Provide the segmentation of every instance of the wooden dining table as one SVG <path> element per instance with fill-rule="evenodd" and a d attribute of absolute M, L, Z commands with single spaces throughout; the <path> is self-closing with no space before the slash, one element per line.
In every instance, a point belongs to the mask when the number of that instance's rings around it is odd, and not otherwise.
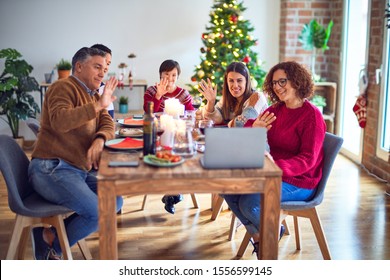
<path fill-rule="evenodd" d="M 139 153 L 114 152 L 106 147 L 102 154 L 98 174 L 98 197 L 99 219 L 99 257 L 103 260 L 111 260 L 118 259 L 116 203 L 116 196 L 123 195 L 134 195 L 178 193 L 197 193 L 230 194 L 260 193 L 259 198 L 261 202 L 260 233 L 260 242 L 259 259 L 265 259 L 274 260 L 278 258 L 279 222 L 280 210 L 280 195 L 282 171 L 270 160 L 266 157 L 263 168 L 251 169 L 204 169 L 201 165 L 199 159 L 203 155 L 199 153 L 191 158 L 185 159 L 184 163 L 173 167 L 157 167 L 148 165 L 139 157 Z M 139 167 L 108 167 L 109 161 L 126 161 L 139 159 Z"/>

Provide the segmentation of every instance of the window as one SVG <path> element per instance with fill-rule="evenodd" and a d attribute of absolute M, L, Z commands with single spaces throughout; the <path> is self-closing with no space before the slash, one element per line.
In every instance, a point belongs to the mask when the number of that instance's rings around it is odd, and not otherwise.
<path fill-rule="evenodd" d="M 381 88 L 380 107 L 380 111 L 379 120 L 380 128 L 378 132 L 377 152 L 377 156 L 381 158 L 386 161 L 388 161 L 390 148 L 390 54 L 389 50 L 390 46 L 390 29 L 385 27 L 384 37 L 384 52 L 383 59 Z"/>

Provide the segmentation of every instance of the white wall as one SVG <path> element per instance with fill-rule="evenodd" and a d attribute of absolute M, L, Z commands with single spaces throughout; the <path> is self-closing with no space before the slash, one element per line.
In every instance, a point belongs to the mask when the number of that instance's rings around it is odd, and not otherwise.
<path fill-rule="evenodd" d="M 110 72 L 120 72 L 117 67 L 120 62 L 131 63 L 128 54 L 132 52 L 137 55 L 134 61 L 136 79 L 145 79 L 150 86 L 159 80 L 158 69 L 162 61 L 169 58 L 175 59 L 181 64 L 182 73 L 177 84 L 184 86 L 189 82 L 195 66 L 200 62 L 201 34 L 206 31 L 213 0 L 110 0 L 96 0 L 92 1 L 76 0 L 0 0 L 0 48 L 16 48 L 34 68 L 32 75 L 41 83 L 44 79 L 44 73 L 50 72 L 61 58 L 71 60 L 75 52 L 82 47 L 98 43 L 105 44 L 113 50 L 113 59 Z M 256 48 L 260 59 L 264 61 L 266 71 L 278 62 L 279 48 L 279 30 L 280 0 L 244 0 L 244 5 L 248 9 L 243 13 L 244 18 L 250 20 L 255 29 L 253 35 L 260 42 Z M 22 134 L 27 139 L 35 139 L 31 132 L 22 124 Z M 9 129 L 0 121 L 0 134 L 10 134 Z M 35 95 L 38 105 L 40 101 L 38 91 Z M 143 92 L 139 90 L 134 93 L 142 96 Z M 0 72 L 3 68 L 3 61 L 0 62 Z"/>

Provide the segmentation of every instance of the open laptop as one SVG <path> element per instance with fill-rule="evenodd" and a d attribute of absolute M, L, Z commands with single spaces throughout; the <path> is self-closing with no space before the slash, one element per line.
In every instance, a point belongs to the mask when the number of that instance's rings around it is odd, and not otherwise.
<path fill-rule="evenodd" d="M 200 160 L 202 166 L 207 169 L 230 169 L 253 168 L 262 168 L 264 163 L 265 150 L 266 146 L 266 128 L 210 128 L 205 130 L 205 140 L 206 146 L 204 155 Z"/>

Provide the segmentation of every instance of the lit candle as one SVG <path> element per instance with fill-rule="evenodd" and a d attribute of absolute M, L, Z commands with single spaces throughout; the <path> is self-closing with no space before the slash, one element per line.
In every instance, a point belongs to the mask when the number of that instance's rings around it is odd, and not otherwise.
<path fill-rule="evenodd" d="M 160 116 L 161 128 L 165 130 L 164 131 L 162 135 L 160 136 L 160 140 L 161 146 L 166 147 L 172 147 L 173 145 L 173 141 L 175 130 L 175 124 L 174 120 L 172 116 L 167 114 L 164 114 Z"/>
<path fill-rule="evenodd" d="M 168 126 L 169 126 L 172 121 L 173 123 L 173 117 L 171 115 L 165 114 L 163 114 L 160 116 L 161 128 L 164 129 Z"/>
<path fill-rule="evenodd" d="M 179 119 L 180 116 L 183 110 L 183 115 L 184 113 L 184 105 L 180 104 L 179 100 L 174 98 L 170 98 L 172 99 L 166 99 L 164 105 L 165 103 L 164 113 L 165 113 L 172 116 L 175 119 Z"/>

